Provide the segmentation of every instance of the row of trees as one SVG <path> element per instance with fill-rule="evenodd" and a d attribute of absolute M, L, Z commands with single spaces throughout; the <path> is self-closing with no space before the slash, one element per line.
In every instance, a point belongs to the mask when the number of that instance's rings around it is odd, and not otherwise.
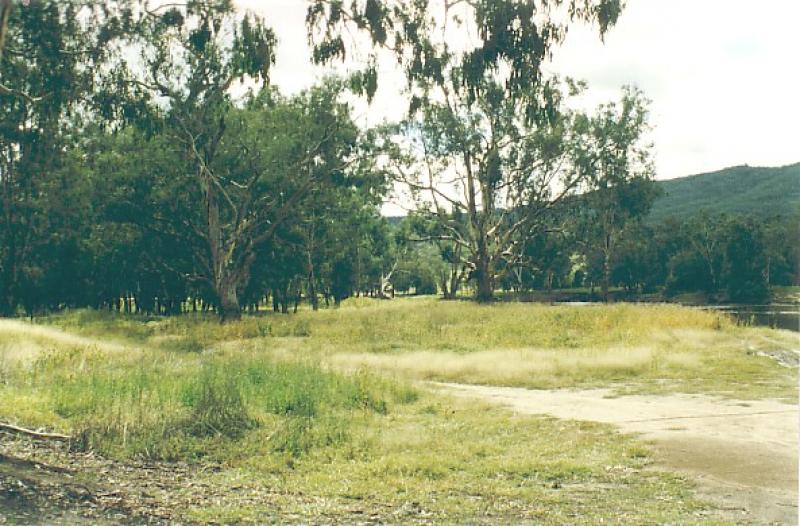
<path fill-rule="evenodd" d="M 303 296 L 316 308 L 321 300 L 337 302 L 352 294 L 388 295 L 392 287 L 455 295 L 468 282 L 479 300 L 489 301 L 498 287 L 521 287 L 547 268 L 549 286 L 578 258 L 601 263 L 597 281 L 606 297 L 628 244 L 655 197 L 645 96 L 633 88 L 624 89 L 621 98 L 588 114 L 574 110 L 570 100 L 586 88 L 581 83 L 544 75 L 542 68 L 573 23 L 595 24 L 602 35 L 617 20 L 619 0 L 485 0 L 394 2 L 318 0 L 309 1 L 307 24 L 315 63 L 347 60 L 358 46 L 368 45 L 368 60 L 347 79 L 330 79 L 293 97 L 284 96 L 268 81 L 277 39 L 265 20 L 236 10 L 230 0 L 41 2 L 0 6 L 0 313 L 90 305 L 162 313 L 212 308 L 224 319 L 239 318 L 242 308 L 267 301 L 285 311 Z M 379 84 L 377 61 L 389 55 L 406 77 L 407 118 L 367 130 L 355 123 L 345 94 L 373 98 Z M 416 211 L 397 230 L 377 213 L 394 184 L 409 190 Z M 458 37 L 468 30 L 480 35 L 475 43 Z"/>
<path fill-rule="evenodd" d="M 585 299 L 609 299 L 609 288 L 615 288 L 613 297 L 635 299 L 647 296 L 667 299 L 681 293 L 701 293 L 705 301 L 758 302 L 768 300 L 770 287 L 799 285 L 800 281 L 800 246 L 797 242 L 800 218 L 769 218 L 710 216 L 701 212 L 682 221 L 673 218 L 657 225 L 635 219 L 614 233 L 613 242 L 609 244 L 607 235 L 594 224 L 588 230 L 582 219 L 588 213 L 573 209 L 557 232 L 544 233 L 532 238 L 524 248 L 525 260 L 504 273 L 497 287 L 523 297 L 537 291 L 536 297 L 575 297 Z M 402 292 L 429 294 L 439 292 L 448 297 L 454 297 L 461 287 L 477 287 L 470 279 L 468 268 L 453 255 L 451 246 L 434 241 L 415 246 L 399 263 L 394 282 L 396 289 Z M 400 238 L 413 237 L 425 228 L 419 216 L 411 216 L 397 225 Z"/>
<path fill-rule="evenodd" d="M 317 63 L 346 59 L 360 41 L 346 39 L 354 31 L 366 37 L 372 51 L 366 65 L 346 82 L 330 81 L 294 98 L 283 98 L 269 83 L 276 37 L 263 18 L 237 11 L 230 0 L 192 0 L 164 3 L 137 0 L 62 2 L 43 0 L 13 5 L 3 1 L 0 31 L 3 52 L 0 64 L 0 176 L 3 188 L 0 310 L 5 313 L 73 305 L 126 304 L 146 310 L 175 311 L 190 298 L 199 298 L 226 319 L 238 318 L 242 306 L 270 293 L 284 304 L 302 275 L 306 294 L 315 305 L 319 293 L 338 299 L 360 288 L 374 288 L 383 295 L 392 272 L 382 268 L 375 287 L 368 278 L 390 255 L 376 210 L 391 178 L 401 178 L 419 190 L 418 166 L 440 164 L 441 174 L 455 169 L 462 179 L 454 187 L 467 192 L 468 241 L 451 237 L 469 248 L 463 255 L 479 285 L 479 299 L 490 299 L 502 261 L 515 258 L 519 238 L 543 224 L 544 212 L 592 175 L 578 160 L 577 140 L 582 120 L 563 108 L 561 84 L 542 75 L 541 65 L 572 22 L 597 23 L 602 34 L 618 16 L 619 0 L 419 2 L 394 2 L 318 0 L 310 1 L 307 24 Z M 380 53 L 392 54 L 408 80 L 409 119 L 400 125 L 365 131 L 355 125 L 341 97 L 345 89 L 372 98 L 378 86 L 376 62 Z M 451 47 L 452 35 L 473 28 L 481 34 L 478 44 Z M 417 139 L 432 149 L 420 155 Z"/>
<path fill-rule="evenodd" d="M 15 6 L 8 18 L 0 81 L 0 180 L 2 184 L 0 311 L 11 315 L 22 305 L 27 311 L 84 305 L 120 305 L 150 312 L 177 312 L 192 298 L 193 308 L 213 306 L 224 319 L 238 317 L 243 303 L 254 302 L 270 291 L 285 310 L 297 286 L 297 266 L 302 269 L 310 290 L 322 282 L 322 292 L 338 300 L 375 272 L 372 245 L 382 243 L 377 208 L 386 187 L 386 177 L 374 163 L 373 135 L 356 127 L 341 97 L 344 86 L 333 80 L 292 98 L 284 98 L 267 83 L 276 39 L 260 18 L 236 12 L 229 1 L 196 1 L 151 7 L 148 2 L 39 2 Z M 253 87 L 234 99 L 231 87 L 242 80 Z"/>

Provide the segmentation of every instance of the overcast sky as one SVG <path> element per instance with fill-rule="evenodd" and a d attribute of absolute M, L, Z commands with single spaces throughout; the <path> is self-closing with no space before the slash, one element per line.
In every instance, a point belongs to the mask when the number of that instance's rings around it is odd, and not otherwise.
<path fill-rule="evenodd" d="M 668 179 L 742 164 L 774 166 L 800 162 L 800 0 L 629 0 L 618 24 L 609 31 L 603 44 L 590 28 L 572 27 L 564 45 L 556 51 L 554 62 L 548 70 L 588 81 L 591 101 L 600 102 L 617 98 L 622 84 L 637 84 L 652 101 L 651 111 L 658 179 Z M 236 0 L 237 4 L 262 14 L 278 34 L 279 46 L 273 79 L 287 94 L 303 89 L 326 73 L 310 65 L 304 22 L 306 2 L 302 0 Z M 385 118 L 399 118 L 406 106 L 395 89 L 403 80 L 384 70 L 378 95 L 371 107 L 357 109 L 364 122 L 376 123 Z"/>

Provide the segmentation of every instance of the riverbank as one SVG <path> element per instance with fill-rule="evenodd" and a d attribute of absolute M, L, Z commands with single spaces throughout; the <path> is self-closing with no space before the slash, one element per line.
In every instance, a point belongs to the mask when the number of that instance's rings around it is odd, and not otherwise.
<path fill-rule="evenodd" d="M 629 292 L 619 288 L 611 289 L 610 302 L 647 303 L 668 303 L 717 310 L 731 316 L 739 325 L 766 327 L 800 332 L 800 287 L 773 287 L 768 302 L 756 304 L 730 303 L 724 294 L 710 295 L 700 292 L 688 293 L 666 296 L 661 292 L 645 294 Z M 532 302 L 558 304 L 588 304 L 603 303 L 598 289 L 575 288 L 546 291 L 534 291 L 522 293 L 500 293 L 498 297 L 500 301 L 515 302 Z"/>
<path fill-rule="evenodd" d="M 689 292 L 667 295 L 662 292 L 642 293 L 633 291 L 629 291 L 619 287 L 612 287 L 609 292 L 609 299 L 614 302 L 653 303 L 674 303 L 682 305 L 695 306 L 720 305 L 731 303 L 723 292 L 713 295 L 702 292 Z M 572 302 L 602 302 L 602 296 L 599 288 L 593 288 L 582 287 L 578 288 L 543 290 L 537 290 L 525 292 L 498 292 L 497 297 L 503 301 L 542 302 L 547 303 Z M 800 305 L 800 286 L 780 286 L 770 288 L 770 296 L 764 304 Z"/>

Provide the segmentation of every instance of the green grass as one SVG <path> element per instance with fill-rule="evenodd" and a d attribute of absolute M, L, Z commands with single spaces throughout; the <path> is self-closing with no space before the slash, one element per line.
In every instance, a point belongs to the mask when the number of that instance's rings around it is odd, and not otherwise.
<path fill-rule="evenodd" d="M 668 304 L 621 304 L 580 306 L 501 302 L 483 306 L 467 302 L 447 302 L 428 297 L 387 301 L 362 298 L 347 300 L 341 308 L 313 312 L 306 310 L 292 316 L 270 314 L 247 318 L 236 324 L 222 325 L 201 317 L 143 320 L 106 313 L 77 313 L 51 318 L 47 322 L 91 336 L 109 334 L 122 339 L 131 324 L 129 343 L 139 345 L 144 342 L 175 351 L 200 351 L 217 346 L 233 353 L 238 349 L 268 353 L 281 359 L 305 357 L 351 372 L 365 368 L 412 380 L 434 380 L 544 388 L 571 388 L 611 387 L 621 392 L 683 393 L 708 393 L 734 398 L 774 398 L 797 401 L 797 372 L 781 367 L 764 353 L 798 348 L 797 334 L 758 328 L 740 327 L 724 314 Z"/>
<path fill-rule="evenodd" d="M 416 298 L 390 302 L 365 299 L 349 300 L 341 309 L 297 314 L 292 317 L 266 317 L 264 322 L 280 328 L 280 334 L 291 334 L 293 323 L 303 327 L 304 337 L 276 337 L 269 339 L 276 352 L 287 356 L 310 355 L 344 370 L 373 369 L 414 380 L 434 380 L 541 388 L 576 388 L 611 387 L 621 392 L 682 393 L 708 393 L 734 398 L 774 398 L 797 401 L 797 371 L 783 368 L 762 352 L 797 348 L 797 335 L 788 332 L 737 326 L 729 317 L 720 313 L 665 304 L 623 304 L 582 306 L 503 303 L 482 306 L 466 302 L 447 302 L 432 298 Z M 265 344 L 260 338 L 235 343 L 256 350 Z"/>
<path fill-rule="evenodd" d="M 299 456 L 320 443 L 333 444 L 347 438 L 348 430 L 346 425 L 353 413 L 386 414 L 392 404 L 412 401 L 416 392 L 367 373 L 340 374 L 306 362 L 279 362 L 262 353 L 223 353 L 207 356 L 191 353 L 132 351 L 121 356 L 74 348 L 66 351 L 50 351 L 39 357 L 30 368 L 18 369 L 8 384 L 27 386 L 25 395 L 44 400 L 38 404 L 43 413 L 37 420 L 60 422 L 78 437 L 80 448 L 95 450 L 117 457 L 134 457 L 171 460 L 202 457 L 214 453 L 223 445 L 226 455 L 246 454 L 245 450 L 236 452 L 235 442 L 251 432 L 267 433 L 272 439 L 270 445 L 274 450 Z"/>
<path fill-rule="evenodd" d="M 333 451 L 319 451 L 293 465 L 291 471 L 275 463 L 266 450 L 255 448 L 252 456 L 207 479 L 210 484 L 239 486 L 244 494 L 263 487 L 280 488 L 267 502 L 255 503 L 232 500 L 220 505 L 191 510 L 192 516 L 200 521 L 269 523 L 276 522 L 307 522 L 322 515 L 330 523 L 349 523 L 372 518 L 374 522 L 455 524 L 474 523 L 597 524 L 601 522 L 662 524 L 667 523 L 709 523 L 698 518 L 704 506 L 692 497 L 686 482 L 678 477 L 645 469 L 649 462 L 647 450 L 631 438 L 618 436 L 608 426 L 528 417 L 512 417 L 496 408 L 426 396 L 383 419 L 380 426 L 366 426 L 347 447 Z"/>
<path fill-rule="evenodd" d="M 206 523 L 357 522 L 361 519 L 395 523 L 529 522 L 539 524 L 596 524 L 601 522 L 651 524 L 713 524 L 683 478 L 647 469 L 650 451 L 633 437 L 621 436 L 608 426 L 510 415 L 506 411 L 433 393 L 415 383 L 427 379 L 543 387 L 614 387 L 620 392 L 705 392 L 740 398 L 776 397 L 796 400 L 796 370 L 784 369 L 758 352 L 797 344 L 795 334 L 738 327 L 721 314 L 670 305 L 552 306 L 506 303 L 482 306 L 423 297 L 393 301 L 349 300 L 341 308 L 288 316 L 268 314 L 225 325 L 203 316 L 162 319 L 82 311 L 46 318 L 40 325 L 0 320 L 0 419 L 75 434 L 77 447 L 114 458 L 152 462 L 181 461 L 197 467 L 197 488 L 212 488 L 227 498 L 215 504 L 195 498 L 191 488 L 173 490 L 186 497 L 185 518 Z"/>

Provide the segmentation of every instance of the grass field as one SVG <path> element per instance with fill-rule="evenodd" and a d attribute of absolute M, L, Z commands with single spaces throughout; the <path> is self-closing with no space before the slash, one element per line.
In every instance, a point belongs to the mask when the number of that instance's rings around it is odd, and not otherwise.
<path fill-rule="evenodd" d="M 592 306 L 555 306 L 515 303 L 503 303 L 481 306 L 466 302 L 446 302 L 431 298 L 410 298 L 393 301 L 351 299 L 341 308 L 316 312 L 302 311 L 293 316 L 271 315 L 248 318 L 237 324 L 222 326 L 212 321 L 189 317 L 147 321 L 86 311 L 48 319 L 47 323 L 103 341 L 155 347 L 180 353 L 213 349 L 239 355 L 243 350 L 280 359 L 308 359 L 344 370 L 374 369 L 405 380 L 438 380 L 545 388 L 611 386 L 622 392 L 702 392 L 740 398 L 776 398 L 792 401 L 797 399 L 795 374 L 779 367 L 768 355 L 773 349 L 797 348 L 796 334 L 759 328 L 741 328 L 719 313 L 663 304 Z"/>
<path fill-rule="evenodd" d="M 0 420 L 69 433 L 76 437 L 73 447 L 122 462 L 185 463 L 192 470 L 195 488 L 212 488 L 225 499 L 209 499 L 191 490 L 174 488 L 180 520 L 223 523 L 384 521 L 406 523 L 521 522 L 549 524 L 646 523 L 713 524 L 684 479 L 648 469 L 648 447 L 603 425 L 510 415 L 503 410 L 450 398 L 430 391 L 420 380 L 442 380 L 545 388 L 611 386 L 622 392 L 704 392 L 739 398 L 777 398 L 796 401 L 796 369 L 781 368 L 768 353 L 798 344 L 794 335 L 777 331 L 737 327 L 719 314 L 668 305 L 552 306 L 507 303 L 486 306 L 422 298 L 391 301 L 348 300 L 341 309 L 250 317 L 226 326 L 204 318 L 146 318 L 80 310 L 37 322 L 0 321 Z"/>

